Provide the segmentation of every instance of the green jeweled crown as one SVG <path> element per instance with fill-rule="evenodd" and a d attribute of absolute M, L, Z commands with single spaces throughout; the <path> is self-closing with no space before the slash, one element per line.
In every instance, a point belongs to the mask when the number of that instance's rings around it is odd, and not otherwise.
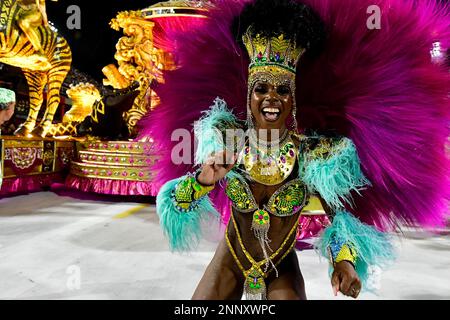
<path fill-rule="evenodd" d="M 280 68 L 295 74 L 298 61 L 305 51 L 305 49 L 296 45 L 295 40 L 285 39 L 283 33 L 276 37 L 267 38 L 260 35 L 252 36 L 252 27 L 249 27 L 247 31 L 243 36 L 243 41 L 249 54 L 250 60 L 249 70 L 250 74 L 261 71 L 269 67 L 273 67 Z"/>

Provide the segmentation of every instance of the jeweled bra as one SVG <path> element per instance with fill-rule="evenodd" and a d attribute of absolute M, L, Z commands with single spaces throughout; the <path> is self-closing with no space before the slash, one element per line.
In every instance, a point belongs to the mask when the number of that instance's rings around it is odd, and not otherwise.
<path fill-rule="evenodd" d="M 290 216 L 299 212 L 305 205 L 308 197 L 306 187 L 300 179 L 294 179 L 277 189 L 270 198 L 266 205 L 264 205 L 264 209 L 271 214 L 280 217 Z M 253 195 L 247 182 L 242 178 L 234 177 L 228 180 L 226 190 L 227 195 L 232 202 L 233 207 L 240 212 L 249 213 L 260 209 Z"/>

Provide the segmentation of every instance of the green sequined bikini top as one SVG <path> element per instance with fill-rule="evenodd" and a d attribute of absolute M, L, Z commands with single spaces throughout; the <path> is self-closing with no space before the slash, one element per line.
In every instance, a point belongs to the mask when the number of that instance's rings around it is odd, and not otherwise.
<path fill-rule="evenodd" d="M 277 190 L 270 198 L 268 202 L 263 209 L 276 216 L 280 217 L 293 215 L 303 208 L 308 200 L 309 196 L 309 191 L 302 179 L 296 178 L 286 183 Z M 296 161 L 302 169 L 305 162 L 311 162 L 319 160 L 326 160 L 338 153 L 347 147 L 349 140 L 338 137 L 334 137 L 312 136 L 314 137 L 299 136 L 300 146 Z M 235 209 L 243 213 L 253 212 L 260 209 L 244 176 L 233 169 L 227 180 L 226 194 L 232 202 Z M 293 166 L 288 166 L 288 170 L 283 178 L 287 178 L 288 175 L 294 171 Z M 288 148 L 285 153 L 290 151 L 291 147 L 287 144 Z M 250 172 L 250 176 L 254 178 Z"/>
<path fill-rule="evenodd" d="M 264 207 L 265 210 L 276 216 L 282 217 L 294 215 L 304 207 L 308 198 L 307 189 L 303 182 L 299 179 L 294 179 L 281 186 L 270 198 L 268 202 Z M 233 177 L 227 180 L 226 193 L 229 198 L 232 202 L 234 208 L 241 212 L 247 213 L 260 209 L 254 197 L 248 184 L 243 178 L 238 175 L 233 175 Z"/>

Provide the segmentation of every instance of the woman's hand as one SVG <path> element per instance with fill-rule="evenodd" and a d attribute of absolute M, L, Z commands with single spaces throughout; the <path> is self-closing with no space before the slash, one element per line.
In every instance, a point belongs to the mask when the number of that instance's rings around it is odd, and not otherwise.
<path fill-rule="evenodd" d="M 232 169 L 236 161 L 236 156 L 226 151 L 221 151 L 209 157 L 204 165 L 203 165 L 201 173 L 198 175 L 197 179 L 200 184 L 207 186 L 213 185 L 217 182 L 224 178 L 227 173 Z"/>
<path fill-rule="evenodd" d="M 346 261 L 342 261 L 337 263 L 334 269 L 331 280 L 332 286 L 335 297 L 340 290 L 345 296 L 350 296 L 356 299 L 360 293 L 362 285 L 360 280 L 353 266 L 350 262 Z"/>

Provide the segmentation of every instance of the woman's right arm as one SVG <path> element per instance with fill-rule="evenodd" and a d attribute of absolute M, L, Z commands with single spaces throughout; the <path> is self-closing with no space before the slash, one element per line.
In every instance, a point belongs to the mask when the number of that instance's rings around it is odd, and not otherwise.
<path fill-rule="evenodd" d="M 226 152 L 222 151 L 217 153 L 209 158 L 199 171 L 194 174 L 188 174 L 180 178 L 172 180 L 163 185 L 156 199 L 156 208 L 164 233 L 169 240 L 170 248 L 174 251 L 188 251 L 194 249 L 197 245 L 202 236 L 201 227 L 202 222 L 212 218 L 219 219 L 220 215 L 215 209 L 208 196 L 209 192 L 213 190 L 216 182 L 224 178 L 234 165 L 235 156 L 228 157 Z"/>

